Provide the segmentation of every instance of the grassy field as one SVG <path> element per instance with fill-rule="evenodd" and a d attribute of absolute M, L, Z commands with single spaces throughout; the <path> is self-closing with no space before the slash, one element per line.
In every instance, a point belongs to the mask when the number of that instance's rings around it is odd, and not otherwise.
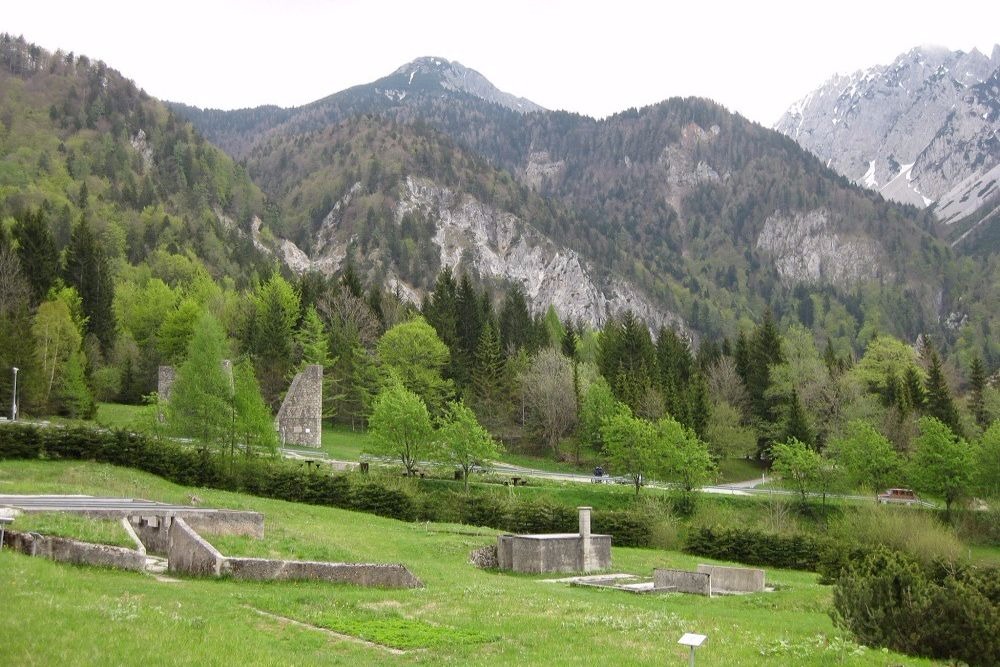
<path fill-rule="evenodd" d="M 74 515 L 55 512 L 23 513 L 16 520 L 16 530 L 72 538 L 89 542 L 135 548 L 135 544 L 125 531 L 118 519 L 89 519 Z"/>
<path fill-rule="evenodd" d="M 11 664 L 315 664 L 592 664 L 609 660 L 623 664 L 686 664 L 686 651 L 675 642 L 687 630 L 709 635 L 709 643 L 698 652 L 698 665 L 920 665 L 933 663 L 857 646 L 835 629 L 829 617 L 830 593 L 811 573 L 768 570 L 768 582 L 778 587 L 774 593 L 708 599 L 681 595 L 643 596 L 542 582 L 539 577 L 478 570 L 467 562 L 470 550 L 494 541 L 495 531 L 445 524 L 410 524 L 362 514 L 174 485 L 140 472 L 91 463 L 0 462 L 0 493 L 57 492 L 137 496 L 170 502 L 185 502 L 196 493 L 206 506 L 261 510 L 266 515 L 266 539 L 211 538 L 225 553 L 371 562 L 404 562 L 427 586 L 421 590 L 376 590 L 317 583 L 258 583 L 189 579 L 173 583 L 145 575 L 58 564 L 0 551 L 0 587 L 8 613 L 0 614 L 0 662 Z M 648 574 L 657 566 L 692 568 L 700 559 L 673 552 L 615 547 L 614 571 Z"/>

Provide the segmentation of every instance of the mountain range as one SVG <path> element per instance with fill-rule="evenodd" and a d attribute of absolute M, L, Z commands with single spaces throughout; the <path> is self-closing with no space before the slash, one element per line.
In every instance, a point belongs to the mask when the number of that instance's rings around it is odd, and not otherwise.
<path fill-rule="evenodd" d="M 827 165 L 861 185 L 875 189 L 889 199 L 923 208 L 932 206 L 935 216 L 949 228 L 945 234 L 956 244 L 983 232 L 975 227 L 996 218 L 1000 200 L 1000 45 L 996 45 L 989 57 L 974 49 L 968 53 L 937 47 L 917 47 L 897 57 L 892 63 L 832 78 L 790 107 L 774 127 L 822 159 Z"/>
<path fill-rule="evenodd" d="M 162 261 L 163 252 L 199 256 L 214 276 L 251 273 L 265 255 L 280 259 L 291 271 L 337 273 L 349 263 L 368 281 L 419 302 L 442 267 L 451 266 L 489 287 L 521 286 L 538 313 L 553 304 L 561 316 L 597 325 L 629 309 L 654 326 L 666 323 L 693 336 L 731 336 L 769 308 L 780 318 L 798 320 L 846 351 L 881 329 L 912 339 L 926 331 L 950 345 L 984 346 L 998 325 L 991 303 L 996 258 L 988 253 L 959 271 L 957 253 L 947 246 L 931 212 L 893 203 L 843 177 L 785 135 L 751 122 L 704 98 L 676 98 L 600 120 L 542 107 L 493 87 L 480 73 L 443 58 L 419 58 L 377 81 L 348 89 L 301 107 L 219 111 L 157 102 L 136 88 L 145 113 L 124 115 L 85 81 L 127 81 L 102 63 L 68 69 L 50 64 L 67 58 L 7 37 L 8 71 L 0 81 L 7 107 L 17 100 L 17 114 L 53 118 L 41 124 L 50 156 L 69 139 L 91 154 L 101 140 L 125 156 L 99 173 L 58 169 L 60 183 L 30 197 L 32 203 L 52 198 L 74 216 L 81 181 L 99 190 L 105 237 L 127 239 L 118 256 L 134 264 Z M 9 215 L 32 182 L 13 132 L 4 145 L 4 165 L 21 164 L 19 192 L 5 191 L 0 206 Z M 140 192 L 148 190 L 160 212 L 151 216 L 129 199 L 128 173 Z M 191 230 L 160 244 L 155 229 L 181 225 Z M 221 248 L 200 229 L 237 241 Z M 224 247 L 239 248 L 241 259 L 219 253 Z M 22 92 L 48 90 L 34 98 Z"/>

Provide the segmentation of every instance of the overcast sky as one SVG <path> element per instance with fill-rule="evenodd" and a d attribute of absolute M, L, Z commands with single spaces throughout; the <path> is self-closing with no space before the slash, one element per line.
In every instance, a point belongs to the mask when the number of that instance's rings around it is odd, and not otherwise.
<path fill-rule="evenodd" d="M 3 4 L 0 31 L 20 34 L 50 51 L 59 48 L 103 60 L 157 97 L 205 107 L 237 108 L 267 104 L 296 106 L 385 75 L 418 56 L 431 55 L 455 60 L 482 73 L 501 89 L 553 109 L 564 109 L 599 117 L 673 96 L 705 95 L 762 124 L 772 125 L 788 105 L 833 75 L 892 61 L 896 55 L 924 43 L 968 51 L 976 47 L 988 56 L 1000 36 L 1000 2 L 988 0 L 909 1 L 877 0 L 698 2 L 636 2 L 632 0 L 507 0 L 495 2 L 418 0 L 384 2 L 352 0 L 172 0 L 168 2 L 39 0 Z"/>

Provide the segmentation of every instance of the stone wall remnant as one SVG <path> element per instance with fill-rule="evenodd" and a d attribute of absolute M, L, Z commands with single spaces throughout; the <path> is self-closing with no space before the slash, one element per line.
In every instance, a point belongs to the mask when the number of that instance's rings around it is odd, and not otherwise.
<path fill-rule="evenodd" d="M 4 546 L 31 556 L 45 557 L 60 562 L 117 568 L 126 570 L 141 571 L 145 568 L 145 555 L 136 550 L 115 546 L 83 542 L 71 539 L 53 536 L 47 536 L 31 533 L 6 530 L 3 535 Z"/>
<path fill-rule="evenodd" d="M 296 445 L 319 448 L 321 444 L 322 414 L 322 395 L 323 367 L 319 365 L 309 365 L 294 377 L 276 418 L 275 425 L 283 445 Z"/>

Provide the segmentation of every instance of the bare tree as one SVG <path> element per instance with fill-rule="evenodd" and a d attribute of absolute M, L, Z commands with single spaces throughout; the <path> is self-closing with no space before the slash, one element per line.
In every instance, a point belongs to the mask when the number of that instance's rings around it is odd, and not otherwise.
<path fill-rule="evenodd" d="M 324 318 L 327 324 L 335 324 L 339 326 L 346 326 L 356 331 L 361 345 L 366 349 L 372 350 L 382 332 L 381 324 L 378 319 L 364 299 L 353 295 L 347 289 L 340 289 L 333 293 L 324 295 L 317 303 L 317 310 Z"/>
<path fill-rule="evenodd" d="M 559 440 L 575 426 L 578 418 L 576 397 L 574 391 L 572 363 L 560 352 L 552 348 L 546 348 L 537 353 L 521 376 L 522 389 L 532 415 L 536 419 L 547 444 L 554 455 L 558 455 Z"/>
<path fill-rule="evenodd" d="M 710 396 L 717 403 L 725 402 L 737 409 L 745 418 L 749 405 L 749 396 L 745 386 L 737 371 L 735 363 L 732 357 L 722 356 L 708 370 L 707 379 Z"/>

